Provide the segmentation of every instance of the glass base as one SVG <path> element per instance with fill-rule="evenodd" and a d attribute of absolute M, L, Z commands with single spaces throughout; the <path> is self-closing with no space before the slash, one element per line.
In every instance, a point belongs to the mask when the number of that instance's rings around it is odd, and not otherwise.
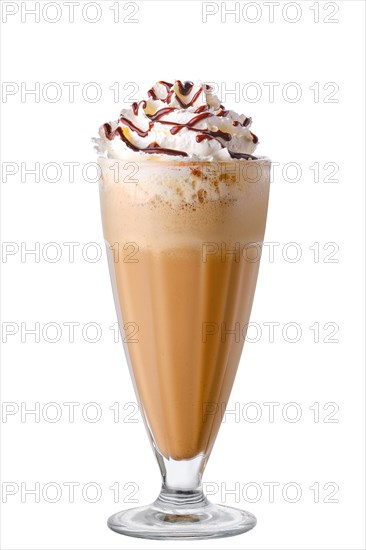
<path fill-rule="evenodd" d="M 198 505 L 191 506 L 187 505 L 177 507 L 167 506 L 158 499 L 152 504 L 119 512 L 110 517 L 108 521 L 108 527 L 114 531 L 129 536 L 150 539 L 164 539 L 168 540 L 187 539 L 193 540 L 226 537 L 241 534 L 253 528 L 256 524 L 256 517 L 248 512 L 226 506 L 212 504 L 206 499 Z"/>

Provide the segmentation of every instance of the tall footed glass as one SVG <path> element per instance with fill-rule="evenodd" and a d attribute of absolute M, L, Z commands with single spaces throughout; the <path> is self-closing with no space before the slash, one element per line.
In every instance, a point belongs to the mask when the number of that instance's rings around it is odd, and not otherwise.
<path fill-rule="evenodd" d="M 108 525 L 112 530 L 131 536 L 159 539 L 193 539 L 223 537 L 242 533 L 254 527 L 256 520 L 252 514 L 237 509 L 209 503 L 202 490 L 202 475 L 211 452 L 231 390 L 241 355 L 255 290 L 266 220 L 270 177 L 270 161 L 266 158 L 225 162 L 191 162 L 146 160 L 127 162 L 104 158 L 99 159 L 101 169 L 100 192 L 102 219 L 115 302 L 126 355 L 140 408 L 161 471 L 162 487 L 158 498 L 150 505 L 119 512 L 109 518 Z"/>

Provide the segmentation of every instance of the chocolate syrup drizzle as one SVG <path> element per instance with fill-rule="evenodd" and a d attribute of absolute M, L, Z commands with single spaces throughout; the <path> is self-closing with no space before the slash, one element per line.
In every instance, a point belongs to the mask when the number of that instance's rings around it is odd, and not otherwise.
<path fill-rule="evenodd" d="M 166 89 L 168 93 L 169 93 L 171 89 L 173 86 L 173 84 L 171 83 L 169 83 L 165 81 L 159 81 L 159 84 L 162 84 Z"/>
<path fill-rule="evenodd" d="M 196 136 L 196 142 L 199 143 L 200 143 L 204 140 L 212 140 L 216 139 L 216 138 L 208 134 L 203 134 L 201 133 Z M 221 146 L 222 147 L 223 147 L 222 143 Z"/>
<path fill-rule="evenodd" d="M 200 106 L 193 112 L 198 113 L 199 113 L 209 110 L 209 106 L 206 104 Z"/>
<path fill-rule="evenodd" d="M 228 151 L 231 157 L 232 158 L 237 159 L 254 160 L 258 160 L 257 157 L 254 156 L 246 153 L 237 153 L 230 151 Z"/>
<path fill-rule="evenodd" d="M 188 96 L 191 91 L 194 85 L 193 82 L 189 81 L 185 81 L 183 84 L 180 80 L 176 80 L 177 83 L 179 91 L 183 96 Z"/>
<path fill-rule="evenodd" d="M 190 102 L 186 103 L 183 102 L 181 98 L 177 95 L 176 94 L 176 98 L 178 102 L 182 108 L 186 108 L 191 107 L 201 94 L 202 92 L 202 87 L 200 87 L 198 91 L 195 93 Z M 181 91 L 182 95 L 187 95 L 189 94 L 184 94 Z M 180 82 L 179 80 L 178 83 Z M 191 87 L 190 90 L 192 89 Z"/>
<path fill-rule="evenodd" d="M 146 101 L 144 100 L 143 100 L 138 103 L 136 102 L 132 103 L 132 107 L 131 105 L 134 115 L 137 116 L 138 114 L 139 108 L 142 103 L 143 105 L 143 109 L 145 109 L 147 105 Z"/>
<path fill-rule="evenodd" d="M 244 127 L 247 127 L 251 125 L 252 121 L 252 119 L 250 117 L 246 117 L 242 124 L 240 121 L 233 121 L 233 125 L 235 126 L 239 126 L 240 125 Z"/>
<path fill-rule="evenodd" d="M 154 123 L 150 122 L 149 125 L 149 129 L 145 131 L 142 130 L 136 126 L 128 119 L 123 116 L 121 116 L 119 120 L 119 122 L 121 122 L 126 126 L 130 128 L 131 130 L 136 132 L 139 136 L 143 137 L 147 137 Z"/>
<path fill-rule="evenodd" d="M 186 152 L 177 150 L 160 147 L 157 142 L 153 142 L 149 144 L 146 148 L 140 148 L 135 145 L 127 139 L 123 132 L 123 130 L 119 125 L 114 132 L 110 124 L 106 123 L 103 126 L 105 133 L 107 139 L 112 140 L 118 135 L 123 142 L 131 149 L 135 152 L 141 152 L 153 154 L 162 154 L 187 157 L 188 155 Z"/>
<path fill-rule="evenodd" d="M 217 140 L 223 148 L 224 146 L 218 138 L 228 142 L 232 139 L 231 134 L 220 130 L 215 131 L 207 129 L 199 129 L 194 127 L 196 124 L 205 119 L 214 116 L 223 117 L 227 116 L 230 111 L 225 109 L 221 104 L 219 113 L 211 113 L 209 106 L 206 104 L 198 107 L 194 112 L 195 116 L 186 123 L 179 123 L 172 121 L 168 121 L 160 120 L 162 117 L 178 109 L 174 107 L 166 107 L 157 111 L 152 115 L 146 115 L 150 120 L 148 130 L 143 130 L 139 128 L 131 121 L 122 115 L 119 121 L 141 137 L 147 137 L 155 122 L 167 125 L 171 125 L 170 134 L 175 135 L 184 128 L 197 132 L 196 138 L 196 142 L 200 143 L 205 140 Z M 154 154 L 162 154 L 188 157 L 186 152 L 162 147 L 156 142 L 150 143 L 147 147 L 143 148 L 138 147 L 134 144 L 125 136 L 121 127 L 119 125 L 114 132 L 110 124 L 106 122 L 103 126 L 106 138 L 111 141 L 117 136 L 131 149 L 136 152 L 140 151 L 145 153 Z M 191 81 L 182 82 L 178 80 L 176 82 L 180 94 L 185 97 L 191 93 L 194 85 Z M 175 96 L 180 106 L 185 109 L 192 106 L 202 92 L 202 86 L 198 91 L 194 94 L 190 101 L 186 103 L 176 94 Z M 174 92 L 174 85 L 164 81 L 158 82 L 166 88 L 167 94 L 166 98 L 160 101 L 170 104 L 172 96 Z M 256 160 L 257 157 L 244 153 L 236 153 L 228 150 L 231 157 L 237 159 Z M 132 108 L 133 114 L 137 117 L 141 105 L 144 110 L 147 105 L 146 100 L 132 103 Z M 240 121 L 232 121 L 233 126 L 249 127 L 253 119 L 246 117 L 242 124 Z M 153 100 L 159 99 L 156 94 L 153 86 L 148 92 L 148 96 Z M 254 133 L 250 132 L 254 144 L 258 143 L 258 138 Z M 212 88 L 206 85 L 207 90 Z"/>
<path fill-rule="evenodd" d="M 214 115 L 213 114 L 208 112 L 204 112 L 200 114 L 199 114 L 194 117 L 189 121 L 186 123 L 173 123 L 174 125 L 171 129 L 170 131 L 172 135 L 176 134 L 185 127 L 189 129 L 194 129 L 193 126 L 200 121 L 210 117 Z"/>
<path fill-rule="evenodd" d="M 154 88 L 152 88 L 147 92 L 149 97 L 153 100 L 157 100 L 158 99 L 155 93 Z"/>
<path fill-rule="evenodd" d="M 158 120 L 163 116 L 171 112 L 177 110 L 173 107 L 166 107 L 168 108 L 163 108 L 157 111 L 156 111 L 154 115 L 147 115 L 150 119 L 152 121 L 156 121 Z"/>

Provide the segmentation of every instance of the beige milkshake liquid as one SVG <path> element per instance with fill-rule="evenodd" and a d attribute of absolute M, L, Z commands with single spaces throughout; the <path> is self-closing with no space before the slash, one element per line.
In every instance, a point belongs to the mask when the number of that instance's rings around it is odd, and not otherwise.
<path fill-rule="evenodd" d="M 119 318 L 135 386 L 147 423 L 160 453 L 177 460 L 193 458 L 200 453 L 208 455 L 212 448 L 233 383 L 240 358 L 253 301 L 259 266 L 260 248 L 264 235 L 269 187 L 269 161 L 265 159 L 253 161 L 242 160 L 216 164 L 214 173 L 208 163 L 139 162 L 137 173 L 129 176 L 131 169 L 124 162 L 103 158 L 99 160 L 102 168 L 100 192 L 104 234 L 109 250 L 109 261 Z"/>

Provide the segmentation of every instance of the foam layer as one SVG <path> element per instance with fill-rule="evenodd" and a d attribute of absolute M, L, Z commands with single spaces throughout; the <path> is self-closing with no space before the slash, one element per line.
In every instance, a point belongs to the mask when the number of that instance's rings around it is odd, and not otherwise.
<path fill-rule="evenodd" d="M 126 162 L 100 157 L 99 162 L 101 169 L 101 188 L 112 187 L 124 187 L 124 195 L 132 202 L 136 204 L 144 204 L 160 202 L 165 203 L 175 209 L 184 206 L 189 208 L 212 201 L 245 199 L 249 189 L 254 185 L 260 186 L 262 181 L 267 181 L 269 176 L 270 162 L 268 158 L 262 158 L 255 161 L 239 161 L 202 163 L 196 162 L 172 162 L 163 164 L 159 162 Z"/>

